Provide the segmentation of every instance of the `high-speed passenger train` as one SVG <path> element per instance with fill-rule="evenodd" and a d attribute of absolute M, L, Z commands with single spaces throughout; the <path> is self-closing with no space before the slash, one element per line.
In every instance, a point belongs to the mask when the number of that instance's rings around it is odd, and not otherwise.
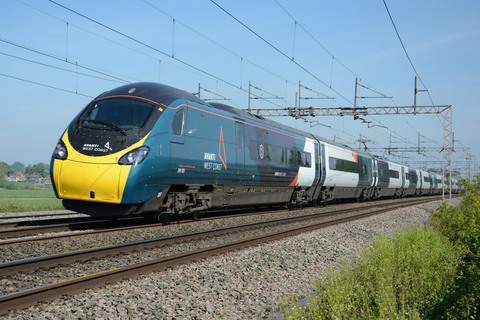
<path fill-rule="evenodd" d="M 369 154 L 322 138 L 239 110 L 223 104 L 208 103 L 189 93 L 169 86 L 155 83 L 135 83 L 122 86 L 101 94 L 85 107 L 68 126 L 55 147 L 51 163 L 51 177 L 57 197 L 62 199 L 65 208 L 91 215 L 116 216 L 135 214 L 152 215 L 167 223 L 172 214 L 190 214 L 197 220 L 200 211 L 215 208 L 284 204 L 291 207 L 323 203 L 337 199 L 371 199 L 436 194 L 441 193 L 444 186 L 442 176 L 374 157 Z"/>

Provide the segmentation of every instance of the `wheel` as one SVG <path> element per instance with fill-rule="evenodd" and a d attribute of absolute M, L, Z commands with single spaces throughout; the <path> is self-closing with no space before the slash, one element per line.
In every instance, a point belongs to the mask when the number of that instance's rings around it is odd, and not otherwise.
<path fill-rule="evenodd" d="M 190 216 L 193 221 L 197 221 L 200 220 L 200 212 L 198 211 L 194 211 L 190 213 Z"/>
<path fill-rule="evenodd" d="M 171 214 L 169 213 L 162 213 L 161 215 L 160 213 L 159 219 L 162 223 L 167 224 L 169 224 L 171 219 Z"/>

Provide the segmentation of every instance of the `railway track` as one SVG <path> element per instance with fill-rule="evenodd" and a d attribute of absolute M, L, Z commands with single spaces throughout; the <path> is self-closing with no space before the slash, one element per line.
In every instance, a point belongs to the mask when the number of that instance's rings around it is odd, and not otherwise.
<path fill-rule="evenodd" d="M 10 215 L 0 216 L 0 220 L 14 220 L 30 218 L 36 218 L 53 217 L 70 216 L 75 215 L 79 215 L 84 216 L 84 214 L 80 214 L 72 211 L 73 212 L 55 212 L 44 214 L 30 213 L 26 214 L 14 215 Z"/>
<path fill-rule="evenodd" d="M 81 217 L 48 219 L 42 220 L 37 220 L 17 221 L 0 223 L 0 240 L 16 238 L 22 238 L 10 241 L 0 241 L 0 246 L 3 245 L 22 242 L 47 240 L 85 235 L 101 232 L 110 232 L 126 230 L 134 228 L 142 228 L 159 226 L 163 223 L 155 222 L 148 222 L 148 219 L 142 216 L 130 216 L 113 219 L 110 217 L 88 217 L 83 216 Z M 220 219 L 225 218 L 224 211 L 205 212 L 205 216 L 202 220 Z M 228 217 L 237 217 L 250 211 L 243 209 L 232 210 L 238 214 L 229 215 Z M 88 231 L 71 233 L 64 233 L 55 235 L 41 236 L 42 234 L 84 230 L 88 228 Z M 191 221 L 186 219 L 180 220 L 176 219 L 170 223 L 187 223 Z M 23 217 L 42 217 L 47 215 L 36 215 L 17 216 L 14 218 Z M 275 210 L 274 208 L 264 212 L 271 212 Z M 262 214 L 255 212 L 251 214 Z"/>
<path fill-rule="evenodd" d="M 3 228 L 0 227 L 0 240 L 15 238 L 34 236 L 36 237 L 42 234 L 69 231 L 76 231 L 88 229 L 113 228 L 118 225 L 133 224 L 144 221 L 144 217 L 129 217 L 112 221 L 110 219 L 103 217 L 96 218 L 88 217 L 83 217 L 81 218 L 72 218 L 65 221 L 69 222 L 62 223 L 63 221 L 56 220 L 54 221 L 43 220 L 39 223 L 35 221 L 27 224 L 32 224 L 35 226 L 26 226 L 25 222 L 4 223 L 3 226 L 7 225 L 9 227 Z M 33 239 L 23 239 L 23 241 L 30 241 Z M 2 241 L 0 245 L 4 244 Z M 75 234 L 71 234 L 72 237 Z"/>
<path fill-rule="evenodd" d="M 83 217 L 63 218 L 37 220 L 17 221 L 0 223 L 0 246 L 31 241 L 40 241 L 82 236 L 103 232 L 111 232 L 160 226 L 163 224 L 149 222 L 145 223 L 146 219 L 141 216 L 131 216 L 114 220 L 108 217 Z M 225 216 L 223 211 L 219 211 L 205 212 L 202 220 L 205 221 L 230 217 L 236 217 L 248 214 L 260 214 L 284 210 L 273 208 L 263 212 L 252 212 L 252 210 L 239 209 L 233 210 L 236 214 Z M 42 213 L 42 215 L 28 215 L 16 216 L 12 218 L 35 217 L 50 216 Z M 171 223 L 187 223 L 191 220 L 175 220 Z M 60 213 L 53 216 L 64 215 L 68 215 L 68 213 Z"/>
<path fill-rule="evenodd" d="M 377 204 L 375 210 L 360 208 L 355 208 L 344 210 L 336 210 L 329 213 L 309 214 L 305 215 L 221 228 L 186 234 L 147 240 L 99 248 L 94 248 L 57 255 L 27 259 L 0 264 L 0 274 L 7 277 L 20 271 L 35 270 L 39 268 L 49 268 L 63 264 L 67 265 L 96 258 L 115 255 L 157 247 L 163 248 L 186 242 L 208 242 L 207 246 L 203 246 L 195 250 L 174 254 L 156 259 L 135 263 L 107 271 L 97 270 L 79 277 L 67 280 L 63 279 L 55 283 L 4 295 L 0 297 L 0 314 L 6 313 L 10 308 L 23 308 L 31 305 L 41 300 L 50 300 L 67 293 L 74 292 L 101 285 L 155 270 L 162 270 L 176 265 L 222 253 L 285 237 L 303 232 L 358 219 L 403 207 L 431 201 L 436 199 L 430 198 L 410 201 L 395 205 L 385 203 L 385 208 L 379 209 Z M 222 240 L 220 244 L 206 240 L 230 235 L 235 233 L 242 235 L 236 240 L 229 239 Z M 247 233 L 252 230 L 262 230 L 259 235 L 251 236 Z M 359 210 L 366 211 L 359 214 L 347 214 Z M 273 229 L 280 225 L 287 226 L 280 230 Z M 332 217 L 340 215 L 349 215 L 336 219 Z M 297 226 L 302 220 L 304 225 Z"/>

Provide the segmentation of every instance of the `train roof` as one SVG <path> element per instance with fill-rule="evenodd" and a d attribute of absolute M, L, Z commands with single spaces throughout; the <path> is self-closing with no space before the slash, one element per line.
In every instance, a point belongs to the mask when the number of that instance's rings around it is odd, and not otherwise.
<path fill-rule="evenodd" d="M 105 92 L 98 96 L 97 99 L 118 96 L 128 96 L 147 99 L 158 103 L 162 103 L 168 105 L 172 102 L 179 99 L 183 99 L 204 105 L 210 105 L 204 101 L 191 93 L 167 85 L 151 82 L 140 82 L 138 83 L 134 83 L 121 86 Z"/>
<path fill-rule="evenodd" d="M 236 115 L 240 117 L 259 122 L 274 127 L 297 134 L 302 136 L 309 137 L 313 138 L 326 143 L 340 147 L 373 157 L 373 156 L 364 151 L 357 149 L 351 147 L 325 138 L 314 135 L 311 133 L 288 126 L 265 118 L 236 108 L 222 103 L 210 103 L 208 104 L 217 109 L 225 111 Z"/>
<path fill-rule="evenodd" d="M 168 105 L 172 102 L 179 99 L 183 99 L 224 111 L 242 118 L 263 123 L 263 124 L 308 137 L 311 137 L 327 143 L 351 150 L 352 148 L 343 144 L 316 136 L 312 134 L 265 118 L 260 116 L 245 112 L 232 106 L 220 103 L 208 103 L 193 94 L 183 90 L 159 83 L 149 82 L 140 82 L 121 86 L 105 92 L 98 96 L 97 99 L 119 96 L 128 96 L 142 98 Z M 367 154 L 360 150 L 354 150 L 357 152 Z"/>
<path fill-rule="evenodd" d="M 105 92 L 98 96 L 97 99 L 118 96 L 126 96 L 137 97 L 146 99 L 167 105 L 176 100 L 183 99 L 203 105 L 212 107 L 216 109 L 224 111 L 242 118 L 258 122 L 303 136 L 313 138 L 325 143 L 350 150 L 379 160 L 401 165 L 405 165 L 393 161 L 380 158 L 370 154 L 366 151 L 356 149 L 341 143 L 320 137 L 308 132 L 291 127 L 239 109 L 223 103 L 208 103 L 193 94 L 183 90 L 163 84 L 151 82 L 140 82 L 121 86 Z"/>

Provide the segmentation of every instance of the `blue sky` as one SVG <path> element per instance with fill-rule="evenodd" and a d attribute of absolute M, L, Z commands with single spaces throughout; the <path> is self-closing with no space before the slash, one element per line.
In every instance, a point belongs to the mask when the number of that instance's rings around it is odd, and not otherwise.
<path fill-rule="evenodd" d="M 267 92 L 252 90 L 255 94 L 266 97 L 272 94 L 284 99 L 252 100 L 252 108 L 281 108 L 294 106 L 299 81 L 315 93 L 302 89 L 302 96 L 318 97 L 318 92 L 336 99 L 302 100 L 302 106 L 325 107 L 352 106 L 354 100 L 355 78 L 369 88 L 393 98 L 360 99 L 358 104 L 364 106 L 413 106 L 414 72 L 402 48 L 382 1 L 247 0 L 241 1 L 214 0 L 167 1 L 151 0 L 105 0 L 99 1 L 47 0 L 3 0 L 0 15 L 0 159 L 10 164 L 16 161 L 32 164 L 50 161 L 51 152 L 63 131 L 75 115 L 94 97 L 103 92 L 128 82 L 149 81 L 159 82 L 196 93 L 199 85 L 230 99 L 227 103 L 240 108 L 247 108 L 249 82 Z M 455 146 L 471 147 L 472 160 L 480 161 L 480 109 L 477 96 L 480 86 L 480 1 L 447 1 L 386 1 L 407 51 L 425 87 L 419 81 L 419 89 L 429 89 L 429 94 L 422 92 L 417 95 L 417 105 L 452 105 Z M 417 147 L 420 133 L 421 146 L 441 148 L 443 139 L 442 117 L 438 115 L 400 115 L 396 116 L 366 116 L 372 127 L 350 117 L 321 117 L 307 119 L 319 125 L 284 117 L 275 120 L 327 138 L 358 147 L 360 138 L 369 140 L 368 147 Z M 424 155 L 407 153 L 385 156 L 396 161 L 442 161 L 441 153 L 434 152 Z M 223 11 L 219 5 L 269 43 L 262 40 Z M 454 152 L 454 160 L 465 161 L 465 152 Z M 371 96 L 377 94 L 362 88 L 358 96 Z M 214 98 L 213 94 L 205 92 L 203 98 Z"/>

